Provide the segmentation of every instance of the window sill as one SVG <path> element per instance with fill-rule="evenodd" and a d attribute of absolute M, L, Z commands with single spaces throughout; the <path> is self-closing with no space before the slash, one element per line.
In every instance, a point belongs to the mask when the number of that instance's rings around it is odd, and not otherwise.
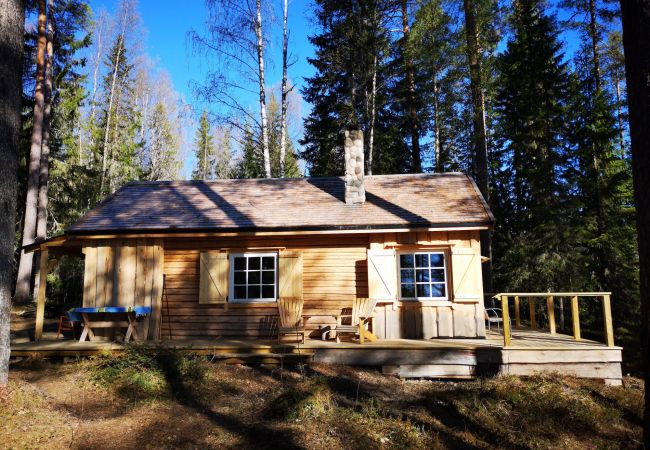
<path fill-rule="evenodd" d="M 414 305 L 418 306 L 439 307 L 448 307 L 453 306 L 453 302 L 446 300 L 399 300 L 398 303 L 401 306 L 405 306 Z"/>

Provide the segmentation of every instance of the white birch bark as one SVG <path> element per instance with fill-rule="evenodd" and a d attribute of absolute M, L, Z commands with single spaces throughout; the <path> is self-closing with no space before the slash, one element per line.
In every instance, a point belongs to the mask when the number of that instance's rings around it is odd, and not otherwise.
<path fill-rule="evenodd" d="M 265 93 L 265 79 L 264 56 L 264 46 L 262 24 L 261 0 L 256 0 L 256 11 L 255 32 L 257 40 L 258 71 L 259 83 L 259 97 L 261 121 L 263 159 L 265 175 L 266 178 L 271 178 L 271 171 L 269 145 L 268 123 Z"/>
<path fill-rule="evenodd" d="M 283 45 L 282 54 L 283 66 L 282 82 L 281 105 L 281 125 L 280 148 L 280 177 L 284 179 L 285 175 L 286 144 L 287 136 L 287 117 L 288 101 L 287 78 L 288 36 L 287 24 L 288 14 L 288 0 L 283 0 Z"/>

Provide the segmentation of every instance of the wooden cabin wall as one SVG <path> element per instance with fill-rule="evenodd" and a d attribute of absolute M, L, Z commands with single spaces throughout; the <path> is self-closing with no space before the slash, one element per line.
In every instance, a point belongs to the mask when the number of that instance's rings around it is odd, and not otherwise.
<path fill-rule="evenodd" d="M 304 315 L 310 317 L 306 324 L 312 337 L 320 337 L 318 329 L 335 323 L 334 317 L 350 306 L 353 297 L 368 297 L 368 277 L 367 252 L 369 248 L 412 249 L 437 247 L 450 249 L 449 285 L 450 301 L 436 302 L 382 301 L 377 305 L 375 317 L 375 331 L 378 337 L 386 339 L 405 338 L 418 339 L 440 337 L 480 337 L 485 335 L 478 231 L 457 231 L 451 232 L 387 233 L 368 234 L 222 238 L 187 240 L 165 240 L 164 271 L 166 278 L 165 295 L 162 300 L 161 338 L 166 339 L 211 339 L 219 337 L 248 337 L 267 338 L 275 335 L 276 303 L 227 305 L 199 304 L 200 253 L 228 248 L 238 252 L 244 250 L 259 251 L 279 249 L 303 252 L 303 281 Z M 469 271 L 454 275 L 451 265 L 455 258 L 467 258 L 474 258 Z M 475 293 L 472 298 L 457 296 L 453 289 L 461 290 L 459 279 Z"/>
<path fill-rule="evenodd" d="M 199 258 L 201 252 L 228 248 L 238 251 L 246 249 L 261 251 L 283 248 L 302 251 L 303 263 L 303 291 L 304 305 L 303 314 L 310 317 L 305 326 L 314 336 L 318 335 L 318 328 L 335 323 L 334 316 L 339 314 L 343 308 L 350 307 L 352 297 L 368 297 L 366 254 L 369 241 L 366 234 L 329 236 L 292 236 L 245 238 L 215 238 L 199 240 L 165 240 L 164 264 L 166 296 L 162 300 L 163 313 L 161 334 L 163 339 L 210 339 L 220 337 L 270 337 L 275 335 L 276 303 L 215 305 L 211 304 L 199 304 Z"/>

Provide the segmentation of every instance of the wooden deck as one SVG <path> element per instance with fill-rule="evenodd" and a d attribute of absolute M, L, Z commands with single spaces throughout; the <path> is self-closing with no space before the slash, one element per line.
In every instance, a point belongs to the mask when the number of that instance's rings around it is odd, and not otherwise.
<path fill-rule="evenodd" d="M 584 339 L 576 342 L 571 336 L 535 330 L 515 329 L 510 346 L 504 347 L 502 334 L 490 334 L 484 339 L 381 340 L 364 344 L 315 340 L 311 339 L 302 344 L 285 343 L 279 344 L 274 340 L 232 339 L 162 341 L 161 345 L 199 354 L 208 355 L 231 362 L 249 362 L 272 363 L 284 360 L 302 360 L 334 364 L 381 367 L 384 373 L 407 377 L 458 378 L 473 378 L 480 375 L 492 375 L 503 373 L 517 375 L 531 375 L 537 373 L 559 372 L 580 377 L 603 379 L 612 384 L 620 384 L 622 378 L 621 365 L 622 347 L 609 347 L 604 344 Z M 123 344 L 111 342 L 80 342 L 68 340 L 42 340 L 37 342 L 16 343 L 12 345 L 12 357 L 17 358 L 38 355 L 45 357 L 73 357 L 93 355 L 104 351 L 123 352 Z"/>

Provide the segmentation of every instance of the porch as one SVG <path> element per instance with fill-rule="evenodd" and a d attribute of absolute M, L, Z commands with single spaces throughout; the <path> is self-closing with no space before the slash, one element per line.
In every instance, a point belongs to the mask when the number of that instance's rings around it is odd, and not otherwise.
<path fill-rule="evenodd" d="M 441 339 L 413 340 L 405 339 L 383 340 L 361 344 L 354 342 L 337 342 L 308 339 L 304 344 L 288 343 L 279 344 L 276 340 L 254 339 L 162 340 L 159 345 L 206 356 L 229 363 L 291 364 L 299 361 L 347 365 L 380 367 L 382 372 L 406 378 L 417 377 L 466 379 L 499 374 L 525 375 L 554 372 L 588 378 L 600 378 L 611 384 L 621 384 L 622 348 L 585 339 L 575 340 L 572 336 L 526 328 L 519 328 L 514 330 L 509 346 L 504 346 L 503 334 L 488 332 L 486 339 Z M 124 350 L 124 344 L 112 342 L 83 342 L 64 340 L 43 340 L 35 342 L 16 343 L 12 347 L 12 358 L 35 356 L 55 358 L 88 356 L 104 352 L 120 352 Z"/>

